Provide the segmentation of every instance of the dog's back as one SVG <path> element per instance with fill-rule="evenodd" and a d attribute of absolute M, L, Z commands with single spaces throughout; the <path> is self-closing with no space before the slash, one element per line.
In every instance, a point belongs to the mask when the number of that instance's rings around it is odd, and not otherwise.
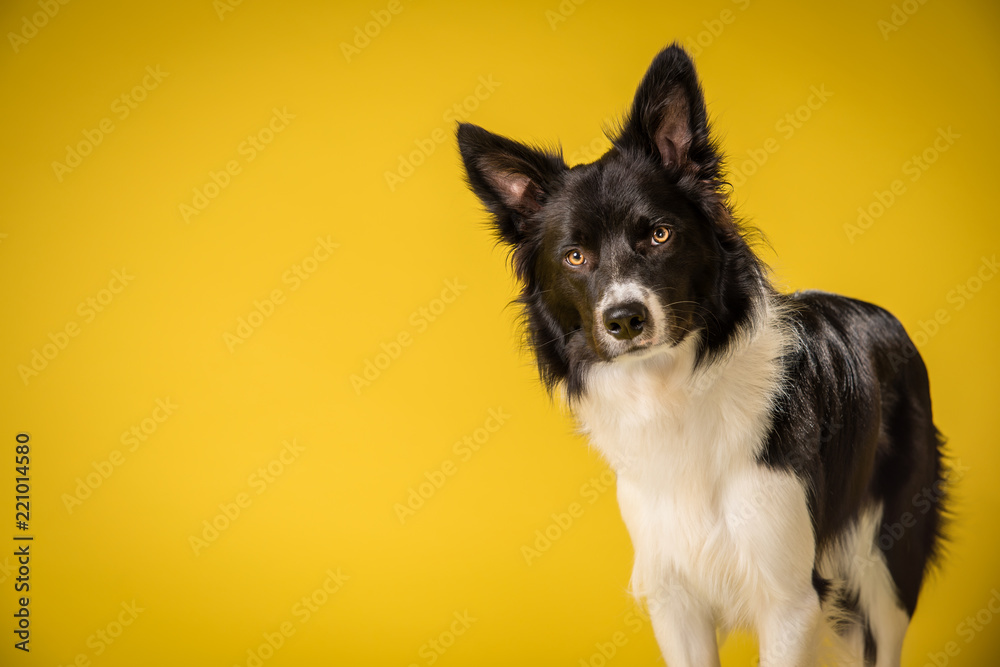
<path fill-rule="evenodd" d="M 803 343 L 788 360 L 787 392 L 775 414 L 774 430 L 763 457 L 769 466 L 796 468 L 810 484 L 814 528 L 817 538 L 817 574 L 821 595 L 828 584 L 838 584 L 836 603 L 858 617 L 870 659 L 878 653 L 898 656 L 908 619 L 914 612 L 924 575 L 939 554 L 947 480 L 941 459 L 941 436 L 933 424 L 928 376 L 924 363 L 900 322 L 886 310 L 866 302 L 811 290 L 789 296 L 791 323 Z M 802 437 L 802 423 L 821 424 L 821 437 Z"/>

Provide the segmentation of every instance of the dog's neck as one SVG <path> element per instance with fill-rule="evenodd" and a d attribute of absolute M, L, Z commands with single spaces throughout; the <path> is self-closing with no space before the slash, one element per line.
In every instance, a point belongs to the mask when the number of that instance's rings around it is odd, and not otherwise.
<path fill-rule="evenodd" d="M 708 460 L 697 463 L 704 455 L 725 460 L 735 456 L 743 460 L 757 457 L 770 423 L 771 413 L 783 382 L 783 358 L 795 340 L 784 323 L 784 312 L 774 299 L 762 297 L 725 350 L 698 364 L 699 337 L 694 333 L 675 346 L 662 346 L 644 354 L 593 365 L 587 375 L 584 393 L 570 406 L 582 429 L 620 475 L 658 462 L 709 466 Z"/>

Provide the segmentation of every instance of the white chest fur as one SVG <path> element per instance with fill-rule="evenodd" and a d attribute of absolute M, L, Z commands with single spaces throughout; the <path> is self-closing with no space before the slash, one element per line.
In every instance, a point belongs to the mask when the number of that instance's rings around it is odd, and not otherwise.
<path fill-rule="evenodd" d="M 794 475 L 762 466 L 756 460 L 770 425 L 770 410 L 781 380 L 779 359 L 789 342 L 786 332 L 772 319 L 744 339 L 728 356 L 694 370 L 694 339 L 677 347 L 594 367 L 587 379 L 587 393 L 573 409 L 584 431 L 617 473 L 619 506 L 636 551 L 632 585 L 636 595 L 656 598 L 677 583 L 710 606 L 718 622 L 724 627 L 752 625 L 766 599 L 787 586 L 789 577 L 810 581 L 814 544 L 803 485 Z"/>

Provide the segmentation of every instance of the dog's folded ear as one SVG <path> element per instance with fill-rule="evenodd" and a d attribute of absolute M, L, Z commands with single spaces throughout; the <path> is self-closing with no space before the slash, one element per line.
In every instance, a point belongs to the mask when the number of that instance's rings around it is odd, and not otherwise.
<path fill-rule="evenodd" d="M 630 112 L 614 142 L 618 148 L 638 150 L 661 162 L 665 168 L 676 173 L 692 172 L 700 180 L 713 180 L 718 177 L 720 159 L 710 139 L 704 98 L 692 60 L 683 48 L 674 44 L 660 52 L 653 61 L 638 88 Z"/>
<path fill-rule="evenodd" d="M 500 240 L 515 246 L 523 240 L 526 224 L 561 183 L 563 173 L 568 169 L 561 156 L 533 148 L 487 131 L 473 124 L 461 123 L 457 131 L 457 138 L 469 185 L 494 217 Z"/>

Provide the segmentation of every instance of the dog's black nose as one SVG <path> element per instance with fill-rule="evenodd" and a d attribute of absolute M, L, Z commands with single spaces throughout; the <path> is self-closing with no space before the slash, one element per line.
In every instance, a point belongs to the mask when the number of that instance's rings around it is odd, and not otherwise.
<path fill-rule="evenodd" d="M 604 323 L 607 331 L 615 338 L 621 340 L 630 340 L 642 333 L 648 313 L 644 305 L 638 301 L 614 306 L 604 312 Z"/>

